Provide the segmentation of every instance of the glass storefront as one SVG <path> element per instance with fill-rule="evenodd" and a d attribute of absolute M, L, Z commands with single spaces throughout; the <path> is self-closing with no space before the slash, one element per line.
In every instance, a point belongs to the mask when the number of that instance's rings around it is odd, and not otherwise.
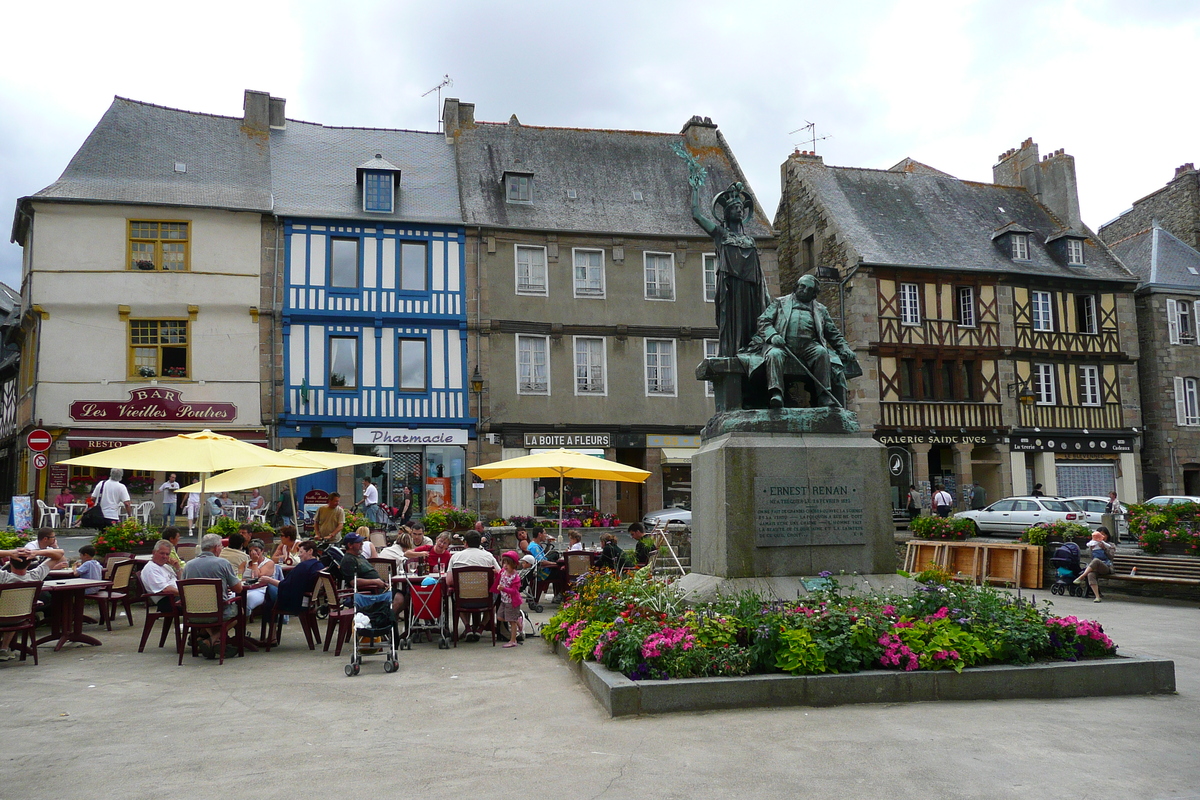
<path fill-rule="evenodd" d="M 454 445 L 445 445 L 418 447 L 395 447 L 384 445 L 355 445 L 354 452 L 361 455 L 372 455 L 388 459 L 387 461 L 357 466 L 355 470 L 356 485 L 355 489 L 356 501 L 361 500 L 361 477 L 370 477 L 378 489 L 381 501 L 395 507 L 402 506 L 405 486 L 411 489 L 413 498 L 413 516 L 419 518 L 428 510 L 453 506 L 464 507 L 465 457 L 465 448 Z"/>
<path fill-rule="evenodd" d="M 662 465 L 663 508 L 691 508 L 692 498 L 692 469 L 690 464 L 684 465 Z"/>

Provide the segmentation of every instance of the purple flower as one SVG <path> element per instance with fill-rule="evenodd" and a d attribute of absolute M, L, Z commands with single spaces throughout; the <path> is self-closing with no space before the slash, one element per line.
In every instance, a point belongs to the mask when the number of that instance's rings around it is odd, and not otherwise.
<path fill-rule="evenodd" d="M 823 578 L 827 578 L 833 575 L 831 571 L 826 570 L 818 573 L 818 577 Z"/>

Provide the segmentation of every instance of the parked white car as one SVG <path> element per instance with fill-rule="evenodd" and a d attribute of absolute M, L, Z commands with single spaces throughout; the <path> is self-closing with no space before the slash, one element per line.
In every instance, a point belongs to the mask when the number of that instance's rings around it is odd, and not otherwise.
<path fill-rule="evenodd" d="M 1085 522 L 1093 531 L 1103 524 L 1102 519 L 1109 501 L 1107 497 L 1091 496 L 1067 497 L 1066 502 L 1074 504 L 1084 512 L 1086 518 Z"/>
<path fill-rule="evenodd" d="M 1200 503 L 1200 497 L 1194 496 L 1179 496 L 1161 495 L 1149 499 L 1143 502 L 1152 505 L 1167 505 L 1187 503 Z"/>
<path fill-rule="evenodd" d="M 1009 533 L 1018 535 L 1029 527 L 1041 524 L 1049 524 L 1062 520 L 1081 523 L 1085 522 L 1085 513 L 1077 506 L 1061 498 L 1022 496 L 1002 499 L 983 509 L 960 512 L 953 516 L 972 520 L 975 524 L 977 533 Z"/>
<path fill-rule="evenodd" d="M 692 511 L 682 506 L 647 513 L 641 521 L 647 532 L 653 529 L 657 523 L 664 521 L 668 524 L 684 524 L 690 526 L 692 518 Z"/>

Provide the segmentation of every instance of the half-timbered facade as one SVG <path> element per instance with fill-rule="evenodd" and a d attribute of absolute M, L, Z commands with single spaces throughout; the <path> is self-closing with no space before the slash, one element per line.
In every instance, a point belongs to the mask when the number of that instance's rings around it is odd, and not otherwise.
<path fill-rule="evenodd" d="M 282 245 L 281 384 L 278 412 L 280 437 L 297 438 L 311 448 L 335 438 L 340 448 L 388 458 L 383 466 L 359 471 L 376 482 L 384 502 L 400 501 L 404 487 L 411 487 L 418 512 L 435 505 L 464 505 L 465 447 L 474 433 L 466 376 L 464 241 L 452 149 L 440 134 L 390 130 L 337 128 L 288 120 L 272 132 L 273 178 Z M 361 490 L 346 474 L 339 487 L 344 493 Z M 334 489 L 333 484 L 301 483 L 300 488 Z"/>
<path fill-rule="evenodd" d="M 900 509 L 910 483 L 926 491 L 941 482 L 964 508 L 977 481 L 990 499 L 1031 491 L 1039 483 L 1045 493 L 1137 492 L 1138 473 L 1133 451 L 1138 427 L 1136 362 L 1138 353 L 1132 302 L 1133 277 L 1078 218 L 1073 160 L 1060 151 L 1041 161 L 1032 142 L 1001 156 L 993 185 L 962 181 L 908 158 L 888 170 L 827 167 L 815 153 L 797 152 L 783 165 L 784 191 L 777 219 L 782 287 L 788 289 L 800 274 L 813 273 L 823 280 L 822 298 L 836 314 L 867 373 L 852 386 L 850 402 L 864 428 L 888 446 L 895 505 Z"/>

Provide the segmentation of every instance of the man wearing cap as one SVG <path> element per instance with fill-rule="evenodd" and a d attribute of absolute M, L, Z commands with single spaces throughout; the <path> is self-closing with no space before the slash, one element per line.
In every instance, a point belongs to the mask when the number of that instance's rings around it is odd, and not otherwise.
<path fill-rule="evenodd" d="M 0 571 L 0 583 L 38 582 L 44 580 L 49 573 L 51 563 L 62 560 L 64 556 L 63 550 L 50 548 L 38 549 L 35 544 L 13 550 L 0 551 L 0 557 L 9 557 L 9 571 Z M 14 659 L 18 655 L 10 651 L 10 645 L 17 631 L 5 631 L 0 639 L 0 662 Z M 45 558 L 38 566 L 32 566 L 32 562 L 39 556 Z"/>
<path fill-rule="evenodd" d="M 393 611 L 398 612 L 402 607 L 401 597 L 398 593 L 394 596 L 388 584 L 362 554 L 364 538 L 355 532 L 344 537 L 343 543 L 346 553 L 339 566 L 340 572 L 347 586 L 355 589 L 354 600 L 356 608 L 363 608 L 378 602 L 391 602 Z"/>

